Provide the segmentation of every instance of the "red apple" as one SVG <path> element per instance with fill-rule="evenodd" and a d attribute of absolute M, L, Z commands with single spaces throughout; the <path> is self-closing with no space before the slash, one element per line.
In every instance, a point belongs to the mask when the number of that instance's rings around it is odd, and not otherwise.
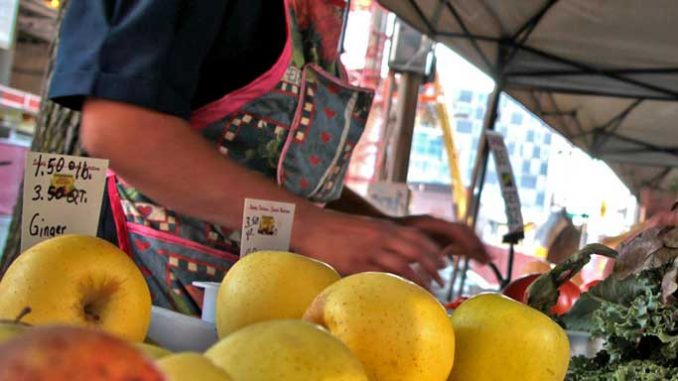
<path fill-rule="evenodd" d="M 0 380 L 49 381 L 164 381 L 165 377 L 145 355 L 129 343 L 99 330 L 67 326 L 42 326 L 28 329 L 20 335 L 0 345 Z"/>
<path fill-rule="evenodd" d="M 575 283 L 568 281 L 559 287 L 559 297 L 556 305 L 552 308 L 551 312 L 556 315 L 561 315 L 570 310 L 581 294 L 579 287 Z M 526 289 L 542 274 L 529 274 L 513 281 L 503 290 L 503 294 L 510 297 L 515 300 L 525 303 L 527 298 Z"/>

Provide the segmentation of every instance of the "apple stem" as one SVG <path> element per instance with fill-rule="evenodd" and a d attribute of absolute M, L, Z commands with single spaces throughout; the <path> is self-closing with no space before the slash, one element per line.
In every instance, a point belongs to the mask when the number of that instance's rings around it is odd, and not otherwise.
<path fill-rule="evenodd" d="M 31 308 L 27 306 L 26 308 L 25 306 L 15 319 L 14 322 L 16 324 L 21 323 L 21 320 L 26 316 L 32 312 L 32 310 Z"/>
<path fill-rule="evenodd" d="M 92 307 L 90 305 L 86 305 L 84 309 L 86 318 L 89 321 L 98 322 L 100 321 L 100 317 L 98 314 L 94 312 Z"/>

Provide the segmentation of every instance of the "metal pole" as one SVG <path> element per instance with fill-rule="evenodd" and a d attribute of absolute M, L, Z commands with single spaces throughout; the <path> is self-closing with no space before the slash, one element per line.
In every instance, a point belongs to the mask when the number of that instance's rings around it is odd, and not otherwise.
<path fill-rule="evenodd" d="M 338 44 L 339 45 L 337 50 L 339 55 L 343 54 L 345 51 L 344 44 L 346 36 L 346 31 L 348 22 L 349 14 L 351 11 L 351 0 L 347 0 L 346 3 L 342 21 L 342 28 Z"/>
<path fill-rule="evenodd" d="M 405 183 L 407 179 L 414 126 L 416 117 L 419 88 L 423 82 L 423 76 L 419 74 L 406 72 L 401 74 L 399 89 L 398 102 L 396 111 L 397 115 L 397 125 L 395 131 L 394 152 L 390 160 L 388 175 L 390 182 Z"/>
<path fill-rule="evenodd" d="M 457 280 L 459 272 L 461 261 L 457 256 L 452 258 L 453 263 L 453 267 L 450 276 L 450 285 L 447 291 L 446 296 L 446 301 L 451 302 L 454 297 L 454 286 Z"/>
<path fill-rule="evenodd" d="M 8 50 L 0 49 L 0 84 L 8 86 L 10 85 L 11 73 L 12 73 L 13 53 L 13 46 Z"/>
<path fill-rule="evenodd" d="M 380 145 L 377 166 L 378 170 L 377 177 L 379 181 L 389 180 L 389 168 L 390 158 L 392 155 L 392 150 L 390 144 L 395 126 L 395 118 L 393 115 L 393 95 L 396 90 L 396 82 L 394 70 L 389 70 L 387 77 L 384 83 L 383 109 L 382 114 L 383 121 L 381 130 L 379 134 L 379 139 Z"/>
<path fill-rule="evenodd" d="M 485 138 L 486 131 L 491 131 L 495 129 L 496 121 L 498 117 L 498 110 L 500 98 L 503 88 L 503 82 L 498 81 L 494 90 L 488 99 L 488 104 L 483 131 L 479 140 L 476 160 L 473 172 L 471 187 L 471 196 L 467 210 L 466 222 L 473 228 L 476 228 L 478 214 L 480 207 L 480 196 L 482 195 L 489 156 L 489 147 Z"/>
<path fill-rule="evenodd" d="M 502 284 L 500 285 L 502 289 L 506 287 L 511 281 L 512 280 L 512 276 L 514 260 L 515 253 L 514 250 L 514 242 L 511 242 L 509 248 L 509 254 L 507 266 L 507 274 L 505 278 L 503 280 Z"/>
<path fill-rule="evenodd" d="M 486 131 L 490 131 L 494 130 L 498 116 L 498 108 L 501 94 L 503 90 L 503 80 L 499 80 L 496 84 L 495 89 L 488 99 L 488 105 L 485 120 L 484 127 L 480 137 L 475 166 L 473 172 L 471 188 L 471 195 L 467 209 L 466 223 L 473 229 L 475 229 L 480 206 L 480 200 L 483 190 L 489 155 L 489 147 L 486 141 L 485 136 Z M 462 296 L 470 263 L 469 257 L 465 257 L 462 271 L 460 284 L 457 296 Z"/>
<path fill-rule="evenodd" d="M 10 86 L 10 82 L 14 57 L 14 53 L 18 31 L 18 21 L 19 0 L 16 0 L 12 5 L 12 1 L 7 2 L 6 0 L 3 6 L 4 10 L 12 13 L 9 17 L 9 21 L 11 24 L 9 34 L 10 40 L 6 49 L 0 48 L 0 84 Z"/>

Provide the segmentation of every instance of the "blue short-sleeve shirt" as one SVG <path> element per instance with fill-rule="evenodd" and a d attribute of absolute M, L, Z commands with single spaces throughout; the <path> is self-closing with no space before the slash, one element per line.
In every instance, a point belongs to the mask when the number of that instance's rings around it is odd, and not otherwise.
<path fill-rule="evenodd" d="M 62 23 L 57 57 L 48 95 L 53 100 L 67 107 L 79 110 L 87 96 L 123 102 L 188 119 L 191 111 L 249 83 L 274 64 L 284 46 L 285 11 L 282 0 L 70 0 Z"/>

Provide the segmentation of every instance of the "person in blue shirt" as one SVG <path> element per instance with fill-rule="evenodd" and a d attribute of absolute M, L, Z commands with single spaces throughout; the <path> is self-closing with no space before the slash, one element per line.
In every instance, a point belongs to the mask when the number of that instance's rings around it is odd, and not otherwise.
<path fill-rule="evenodd" d="M 428 277 L 440 281 L 438 273 L 447 254 L 465 255 L 484 262 L 489 259 L 482 244 L 468 227 L 424 215 L 398 219 L 385 216 L 342 185 L 352 151 L 364 130 L 373 92 L 348 84 L 337 50 L 346 4 L 344 0 L 240 0 L 218 1 L 182 0 L 70 0 L 63 23 L 56 65 L 48 96 L 60 104 L 82 111 L 80 139 L 90 156 L 107 158 L 114 173 L 109 177 L 107 206 L 102 231 L 135 259 L 150 285 L 154 304 L 192 314 L 200 310 L 192 280 L 219 280 L 238 257 L 244 198 L 250 198 L 295 203 L 296 209 L 290 250 L 327 262 L 343 274 L 367 271 L 388 271 L 426 285 Z M 418 264 L 424 271 L 416 274 L 412 264 Z"/>

